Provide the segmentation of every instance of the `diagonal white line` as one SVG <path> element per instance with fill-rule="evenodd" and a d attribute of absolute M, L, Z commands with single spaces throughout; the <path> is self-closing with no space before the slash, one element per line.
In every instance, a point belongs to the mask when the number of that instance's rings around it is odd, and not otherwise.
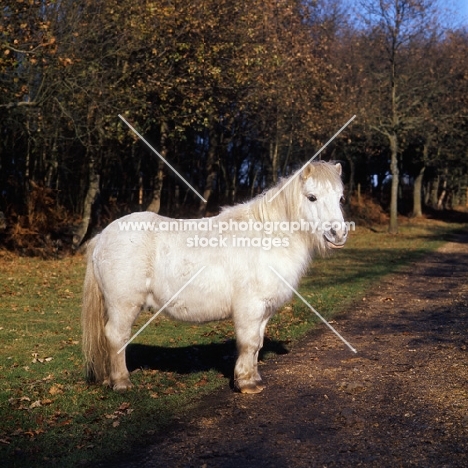
<path fill-rule="evenodd" d="M 355 353 L 358 351 L 334 329 L 307 301 L 301 296 L 299 292 L 284 279 L 272 266 L 268 266 L 287 286 L 301 299 L 303 303 L 311 309 L 335 334 L 347 345 L 349 349 Z"/>
<path fill-rule="evenodd" d="M 165 162 L 168 167 L 172 169 L 172 171 L 176 173 L 179 177 L 203 202 L 207 203 L 203 196 L 200 195 L 195 189 L 176 169 L 155 149 L 151 145 L 124 117 L 119 114 L 119 118 L 143 141 L 161 160 Z"/>
<path fill-rule="evenodd" d="M 195 275 L 190 278 L 190 280 L 181 287 L 163 306 L 163 307 L 148 320 L 131 338 L 125 345 L 120 348 L 117 354 L 120 354 L 139 334 L 159 315 L 170 303 L 172 301 L 207 267 L 203 266 Z"/>
<path fill-rule="evenodd" d="M 315 153 L 313 157 L 306 162 L 296 173 L 296 174 L 291 177 L 283 186 L 268 202 L 270 202 L 273 200 L 294 180 L 307 166 L 312 161 L 336 138 L 356 117 L 356 115 L 352 115 L 354 116 L 334 134 L 320 149 L 320 150 Z"/>

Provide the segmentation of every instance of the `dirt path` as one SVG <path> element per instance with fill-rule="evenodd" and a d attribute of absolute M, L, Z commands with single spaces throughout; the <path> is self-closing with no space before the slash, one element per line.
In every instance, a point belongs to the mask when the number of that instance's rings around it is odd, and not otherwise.
<path fill-rule="evenodd" d="M 121 463 L 126 467 L 218 467 L 222 468 L 307 467 L 467 467 L 468 460 L 468 234 L 455 238 L 433 255 L 378 284 L 374 292 L 335 320 L 335 327 L 359 352 L 355 356 L 325 326 L 293 347 L 289 354 L 270 360 L 261 369 L 268 386 L 261 395 L 240 395 L 224 389 L 203 402 L 201 407 L 188 418 L 175 423 L 169 431 L 155 439 L 150 446 Z"/>

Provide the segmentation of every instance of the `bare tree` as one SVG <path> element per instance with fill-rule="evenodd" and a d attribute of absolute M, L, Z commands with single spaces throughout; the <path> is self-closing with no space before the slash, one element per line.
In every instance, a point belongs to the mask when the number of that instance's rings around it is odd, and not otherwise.
<path fill-rule="evenodd" d="M 421 85 L 421 79 L 428 70 L 415 66 L 421 56 L 420 47 L 424 47 L 438 35 L 436 3 L 432 0 L 365 0 L 361 2 L 363 14 L 362 19 L 366 27 L 366 37 L 368 49 L 368 65 L 372 78 L 372 89 L 376 106 L 371 117 L 372 128 L 385 136 L 388 142 L 390 155 L 391 192 L 389 233 L 398 233 L 398 214 L 399 160 L 405 135 L 408 130 L 413 129 L 421 119 L 420 110 L 427 89 Z"/>

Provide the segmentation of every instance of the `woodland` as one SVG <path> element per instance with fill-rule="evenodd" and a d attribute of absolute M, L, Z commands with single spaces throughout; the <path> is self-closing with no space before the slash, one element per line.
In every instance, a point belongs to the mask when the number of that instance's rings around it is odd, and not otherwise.
<path fill-rule="evenodd" d="M 352 3 L 332 0 L 2 0 L 0 23 L 0 245 L 23 253 L 46 256 L 77 248 L 91 235 L 116 218 L 133 211 L 149 210 L 173 217 L 201 217 L 217 213 L 221 207 L 250 199 L 297 169 L 313 156 L 355 114 L 356 118 L 317 157 L 343 163 L 348 213 L 364 212 L 371 206 L 379 207 L 391 233 L 398 233 L 399 215 L 421 217 L 428 210 L 448 210 L 468 204 L 468 28 L 457 24 L 455 12 L 445 11 L 444 2 L 433 0 L 363 0 Z M 118 117 L 123 116 L 178 172 L 165 165 Z M 207 201 L 202 201 L 177 175 L 182 175 Z"/>

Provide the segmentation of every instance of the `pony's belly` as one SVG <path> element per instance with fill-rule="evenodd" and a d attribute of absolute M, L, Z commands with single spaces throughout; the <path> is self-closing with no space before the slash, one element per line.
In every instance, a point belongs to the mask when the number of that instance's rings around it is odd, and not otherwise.
<path fill-rule="evenodd" d="M 152 294 L 147 296 L 146 305 L 153 307 L 157 311 L 163 309 L 163 314 L 172 319 L 187 322 L 207 322 L 227 319 L 231 317 L 231 306 L 226 300 L 226 294 L 221 297 L 216 294 L 208 296 L 202 296 L 198 293 L 194 294 L 182 294 L 166 303 L 161 303 L 161 300 L 156 300 Z"/>
<path fill-rule="evenodd" d="M 215 321 L 228 319 L 231 315 L 231 311 L 227 308 L 221 309 L 219 305 L 213 305 L 213 307 L 199 306 L 196 304 L 177 304 L 172 307 L 168 307 L 164 310 L 164 314 L 172 319 L 187 322 L 195 322 L 197 323 Z"/>

